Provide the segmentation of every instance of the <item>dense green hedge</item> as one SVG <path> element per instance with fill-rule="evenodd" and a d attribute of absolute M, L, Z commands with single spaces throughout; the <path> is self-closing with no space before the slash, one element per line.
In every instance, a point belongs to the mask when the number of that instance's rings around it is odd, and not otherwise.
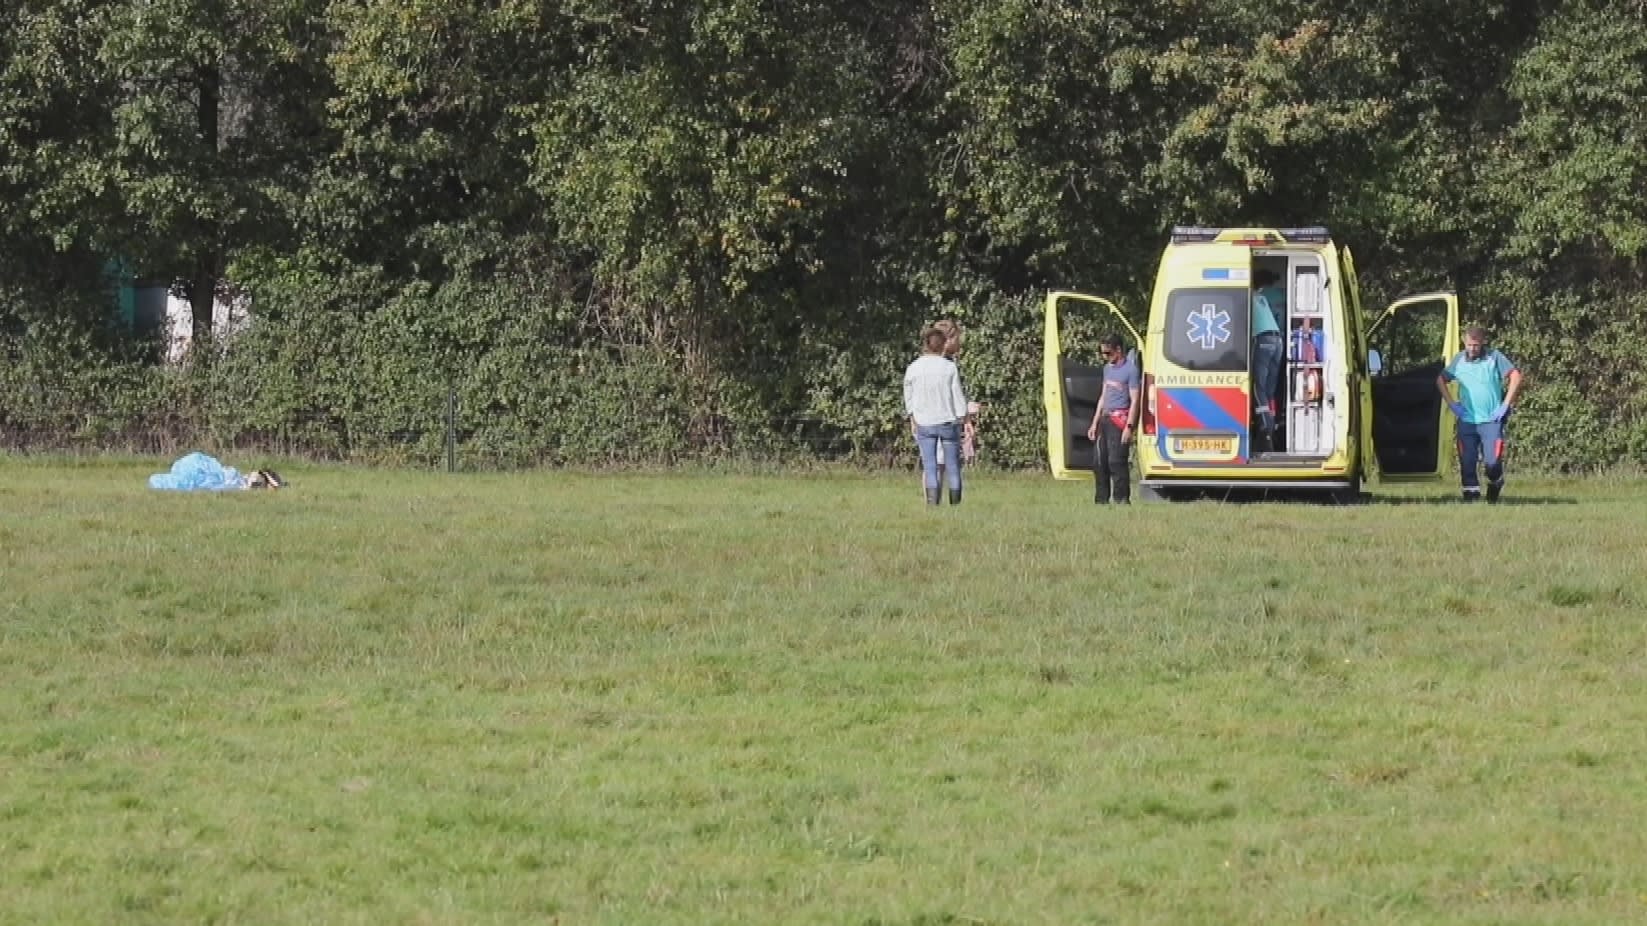
<path fill-rule="evenodd" d="M 914 353 L 914 326 L 850 350 L 800 351 L 805 387 L 786 405 L 775 404 L 730 370 L 695 379 L 667 349 L 601 340 L 581 325 L 578 307 L 541 298 L 525 286 L 463 282 L 385 292 L 381 282 L 293 271 L 262 295 L 255 324 L 209 359 L 178 367 L 157 366 L 117 338 L 96 339 L 43 322 L 4 341 L 8 363 L 0 367 L 0 432 L 8 446 L 39 449 L 122 449 L 168 453 L 193 447 L 238 448 L 368 462 L 433 466 L 445 464 L 449 405 L 455 400 L 458 460 L 464 468 L 671 463 L 690 460 L 847 461 L 865 465 L 910 464 L 911 454 L 901 421 L 900 372 Z M 1530 386 L 1515 426 L 1518 463 L 1546 469 L 1583 469 L 1642 459 L 1647 443 L 1641 384 L 1608 373 L 1633 367 L 1628 334 L 1615 324 L 1574 339 L 1513 335 L 1502 345 L 1528 372 Z M 1044 466 L 1044 419 L 1041 405 L 1039 297 L 996 297 L 974 306 L 947 306 L 968 328 L 962 368 L 970 392 L 985 405 L 982 442 L 986 464 L 1019 469 Z M 1088 316 L 1066 330 L 1067 343 L 1090 352 L 1107 324 Z M 377 311 L 350 310 L 363 299 L 382 299 Z M 1561 307 L 1551 307 L 1541 323 L 1554 326 Z"/>

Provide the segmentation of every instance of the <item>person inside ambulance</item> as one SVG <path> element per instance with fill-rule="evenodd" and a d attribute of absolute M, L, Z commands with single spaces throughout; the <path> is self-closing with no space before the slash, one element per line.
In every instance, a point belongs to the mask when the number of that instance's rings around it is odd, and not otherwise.
<path fill-rule="evenodd" d="M 1265 292 L 1267 288 L 1274 289 L 1278 277 L 1271 271 L 1259 268 L 1252 276 L 1252 318 L 1253 346 L 1251 366 L 1253 397 L 1259 424 L 1259 432 L 1254 441 L 1254 452 L 1266 452 L 1273 448 L 1276 425 L 1275 400 L 1284 361 L 1283 339 L 1277 314 Z"/>
<path fill-rule="evenodd" d="M 1268 303 L 1279 324 L 1287 317 L 1287 290 L 1276 273 L 1266 268 L 1256 269 L 1254 276 L 1254 282 L 1258 291 Z"/>

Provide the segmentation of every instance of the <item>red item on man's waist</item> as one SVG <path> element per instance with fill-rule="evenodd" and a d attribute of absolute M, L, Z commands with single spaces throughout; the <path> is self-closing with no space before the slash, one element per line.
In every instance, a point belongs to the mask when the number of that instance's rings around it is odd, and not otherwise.
<path fill-rule="evenodd" d="M 1116 427 L 1124 429 L 1128 427 L 1128 422 L 1129 412 L 1124 411 L 1112 411 L 1108 412 L 1110 422 Z"/>

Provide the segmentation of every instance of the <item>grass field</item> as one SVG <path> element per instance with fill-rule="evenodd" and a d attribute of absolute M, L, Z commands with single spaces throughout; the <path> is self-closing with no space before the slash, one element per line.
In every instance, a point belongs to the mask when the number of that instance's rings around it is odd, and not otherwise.
<path fill-rule="evenodd" d="M 1439 488 L 1350 508 L 1202 503 L 1095 510 L 1087 486 L 1028 476 L 977 476 L 961 508 L 924 510 L 913 475 L 535 474 L 457 475 L 283 466 L 290 490 L 202 497 L 148 492 L 143 479 L 169 461 L 0 460 L 0 922 L 573 923 L 1615 923 L 1647 920 L 1647 554 L 1647 483 L 1512 480 L 1507 505 L 1463 508 Z"/>

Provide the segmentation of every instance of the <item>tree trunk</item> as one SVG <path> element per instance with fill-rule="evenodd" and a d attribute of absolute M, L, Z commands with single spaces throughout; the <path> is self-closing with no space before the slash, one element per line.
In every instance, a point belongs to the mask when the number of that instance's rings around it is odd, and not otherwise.
<path fill-rule="evenodd" d="M 196 260 L 191 278 L 184 289 L 191 306 L 191 349 L 204 344 L 212 337 L 216 289 L 218 281 L 215 254 L 205 254 Z"/>
<path fill-rule="evenodd" d="M 186 291 L 191 307 L 191 349 L 208 343 L 212 335 L 216 291 L 222 263 L 221 249 L 215 220 L 209 217 L 198 217 L 196 240 L 198 247 Z M 219 126 L 221 103 L 221 72 L 218 63 L 212 62 L 198 67 L 196 71 L 197 100 L 197 126 L 200 148 L 208 165 L 216 165 L 220 147 Z M 214 172 L 208 167 L 208 177 Z"/>

